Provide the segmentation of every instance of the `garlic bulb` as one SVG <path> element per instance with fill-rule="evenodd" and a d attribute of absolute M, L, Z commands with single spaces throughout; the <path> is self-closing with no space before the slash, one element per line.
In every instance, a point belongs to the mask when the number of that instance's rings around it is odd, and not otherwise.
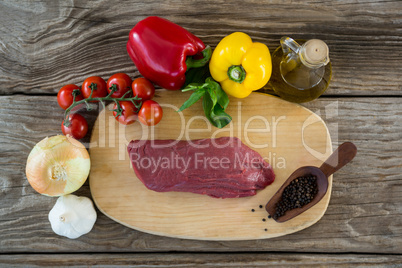
<path fill-rule="evenodd" d="M 26 176 L 31 186 L 39 193 L 50 196 L 58 196 L 68 194 L 74 192 L 82 186 L 89 175 L 90 165 L 90 160 L 88 152 L 84 145 L 70 136 L 57 135 L 57 136 L 48 137 L 37 143 L 28 156 L 26 168 Z"/>
<path fill-rule="evenodd" d="M 95 222 L 97 218 L 97 215 L 92 202 L 89 198 L 85 197 L 80 197 L 70 194 L 58 198 L 56 203 L 49 213 L 48 217 L 51 224 L 52 229 L 56 234 L 67 237 L 71 239 L 77 238 L 91 231 Z"/>

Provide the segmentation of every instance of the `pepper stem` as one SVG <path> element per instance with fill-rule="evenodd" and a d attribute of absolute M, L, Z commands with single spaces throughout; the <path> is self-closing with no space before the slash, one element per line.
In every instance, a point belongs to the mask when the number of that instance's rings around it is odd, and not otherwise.
<path fill-rule="evenodd" d="M 232 65 L 232 66 L 228 68 L 228 73 L 227 73 L 230 80 L 235 81 L 233 82 L 241 83 L 245 80 L 246 76 L 246 72 L 242 66 L 240 65 Z"/>
<path fill-rule="evenodd" d="M 197 68 L 202 67 L 206 65 L 210 59 L 212 55 L 212 50 L 210 46 L 206 46 L 204 50 L 201 51 L 203 58 L 199 59 L 195 59 L 192 57 L 187 57 L 186 62 L 187 70 L 189 70 L 191 68 Z"/>

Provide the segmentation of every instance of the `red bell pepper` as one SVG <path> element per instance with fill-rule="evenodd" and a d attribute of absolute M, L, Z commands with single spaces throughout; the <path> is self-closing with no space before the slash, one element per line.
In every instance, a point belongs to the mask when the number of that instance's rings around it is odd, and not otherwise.
<path fill-rule="evenodd" d="M 186 79 L 186 71 L 190 69 L 204 66 L 209 60 L 212 54 L 210 46 L 206 47 L 201 40 L 180 26 L 160 17 L 152 16 L 138 22 L 130 32 L 127 44 L 127 51 L 141 75 L 162 87 L 171 90 L 177 90 L 182 88 Z"/>

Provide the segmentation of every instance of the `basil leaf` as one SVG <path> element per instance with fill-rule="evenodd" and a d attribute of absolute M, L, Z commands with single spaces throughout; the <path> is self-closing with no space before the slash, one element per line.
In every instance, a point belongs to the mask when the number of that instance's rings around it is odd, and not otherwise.
<path fill-rule="evenodd" d="M 205 82 L 209 84 L 210 87 L 209 92 L 213 91 L 213 93 L 216 97 L 217 101 L 215 103 L 214 98 L 211 94 L 211 98 L 212 98 L 214 102 L 214 107 L 217 103 L 224 108 L 223 109 L 224 111 L 227 107 L 229 103 L 229 99 L 226 93 L 221 87 L 219 83 L 218 83 L 210 77 L 208 78 L 207 78 Z"/>
<path fill-rule="evenodd" d="M 206 91 L 205 88 L 200 88 L 193 92 L 189 99 L 185 102 L 183 104 L 177 112 L 183 111 L 185 109 L 189 107 L 195 103 L 202 97 L 204 96 Z"/>
<path fill-rule="evenodd" d="M 187 71 L 185 77 L 186 75 L 186 79 L 182 89 L 186 87 L 190 84 L 193 83 L 205 83 L 206 80 L 209 76 L 210 78 L 209 64 L 206 64 L 205 66 L 197 68 L 192 68 Z"/>
<path fill-rule="evenodd" d="M 202 102 L 205 115 L 210 122 L 214 125 L 213 120 L 211 120 L 211 116 L 210 116 L 213 106 L 213 104 L 208 92 L 207 91 L 203 98 Z"/>
<path fill-rule="evenodd" d="M 225 111 L 229 103 L 229 99 L 226 93 L 222 89 L 219 83 L 212 79 L 212 77 L 207 77 L 201 84 L 198 80 L 196 83 L 193 82 L 186 85 L 182 90 L 183 92 L 187 91 L 194 90 L 193 94 L 190 97 L 180 108 L 178 111 L 179 112 L 189 107 L 199 100 L 202 96 L 203 99 L 202 102 L 205 115 L 211 124 L 218 128 L 222 128 L 231 122 L 232 118 Z"/>
<path fill-rule="evenodd" d="M 217 100 L 218 104 L 223 108 L 224 111 L 226 109 L 229 103 L 229 99 L 228 96 L 224 90 L 220 88 L 221 89 L 217 91 Z"/>
<path fill-rule="evenodd" d="M 232 120 L 231 116 L 225 113 L 223 108 L 219 105 L 214 105 L 213 101 L 210 94 L 211 91 L 208 90 L 206 94 L 204 95 L 203 100 L 203 106 L 205 115 L 207 118 L 211 123 L 213 125 L 218 128 L 222 128 L 232 121 L 230 120 Z"/>
<path fill-rule="evenodd" d="M 224 127 L 231 122 L 232 118 L 229 114 L 226 113 L 222 107 L 217 105 L 217 106 L 214 107 L 214 113 L 213 117 L 215 122 L 217 122 L 217 124 L 219 124 L 218 128 L 222 128 Z"/>
<path fill-rule="evenodd" d="M 212 102 L 212 107 L 214 107 L 217 103 L 217 94 L 214 87 L 209 84 L 209 86 L 207 90 L 207 91 Z"/>

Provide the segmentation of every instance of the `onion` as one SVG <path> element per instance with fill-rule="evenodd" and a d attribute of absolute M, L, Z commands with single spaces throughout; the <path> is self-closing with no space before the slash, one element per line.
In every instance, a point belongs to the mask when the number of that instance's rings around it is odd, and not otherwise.
<path fill-rule="evenodd" d="M 41 194 L 49 196 L 59 196 L 71 193 L 79 189 L 84 183 L 89 175 L 90 165 L 90 160 L 88 152 L 82 143 L 69 136 L 57 135 L 58 136 L 48 137 L 37 143 L 28 156 L 26 168 L 26 175 L 30 184 L 35 190 Z"/>

